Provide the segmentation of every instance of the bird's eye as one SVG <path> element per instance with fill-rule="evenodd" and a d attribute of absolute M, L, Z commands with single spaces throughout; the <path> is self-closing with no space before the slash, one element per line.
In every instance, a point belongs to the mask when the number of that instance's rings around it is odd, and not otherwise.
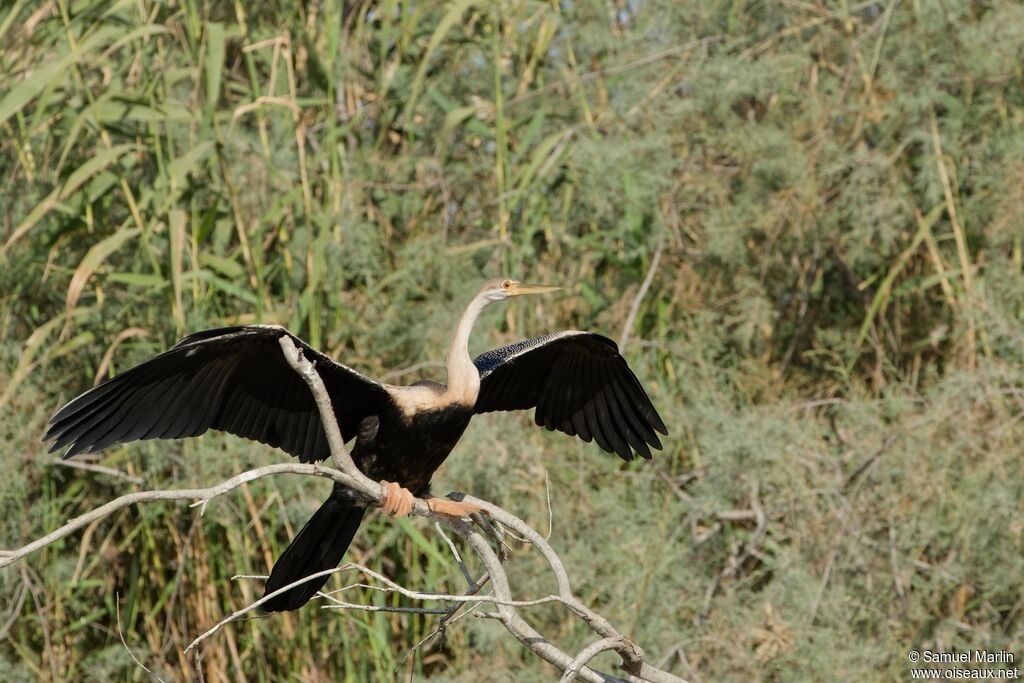
<path fill-rule="evenodd" d="M 506 289 L 510 288 L 512 284 L 512 280 L 506 280 L 502 282 L 502 288 Z"/>

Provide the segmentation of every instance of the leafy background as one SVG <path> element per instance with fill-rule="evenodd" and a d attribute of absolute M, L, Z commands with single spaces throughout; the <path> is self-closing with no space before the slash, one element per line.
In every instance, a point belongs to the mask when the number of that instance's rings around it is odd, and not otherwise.
<path fill-rule="evenodd" d="M 544 530 L 551 491 L 554 539 L 588 601 L 641 643 L 655 662 L 693 680 L 889 680 L 907 675 L 908 649 L 1007 649 L 1024 657 L 1024 370 L 1024 8 L 1016 2 L 700 2 L 673 0 L 235 3 L 13 0 L 0 8 L 0 434 L 0 546 L 13 547 L 138 484 L 54 465 L 39 440 L 49 413 L 84 388 L 164 349 L 186 332 L 232 322 L 278 322 L 365 372 L 402 382 L 442 377 L 439 362 L 460 308 L 484 277 L 503 275 L 566 285 L 566 295 L 509 305 L 480 322 L 473 350 L 571 326 L 629 338 L 624 350 L 673 433 L 654 461 L 623 464 L 592 446 L 532 428 L 529 414 L 478 419 L 435 481 L 435 490 L 467 490 L 499 502 Z M 317 610 L 236 624 L 203 650 L 200 662 L 180 654 L 189 639 L 260 593 L 259 582 L 230 580 L 235 574 L 262 574 L 327 491 L 323 481 L 261 481 L 198 512 L 172 503 L 126 510 L 0 573 L 0 678 L 148 679 L 126 650 L 165 679 L 294 680 L 548 680 L 555 674 L 488 621 L 461 620 L 442 643 L 405 655 L 435 624 L 430 618 Z M 186 442 L 133 444 L 101 453 L 95 461 L 156 487 L 202 485 L 281 456 L 251 443 L 210 435 Z M 457 590 L 460 577 L 443 544 L 421 520 L 384 521 L 374 514 L 349 555 L 414 587 Z M 565 647 L 582 646 L 587 635 L 555 608 L 538 607 L 531 616 Z M 551 590 L 535 557 L 516 552 L 512 573 L 523 598 Z M 352 601 L 402 603 L 392 596 L 353 591 Z"/>

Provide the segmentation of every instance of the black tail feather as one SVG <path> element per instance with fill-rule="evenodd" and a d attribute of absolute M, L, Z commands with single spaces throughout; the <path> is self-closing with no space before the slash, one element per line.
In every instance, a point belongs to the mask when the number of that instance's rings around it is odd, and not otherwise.
<path fill-rule="evenodd" d="M 336 487 L 331 495 L 307 522 L 276 562 L 266 583 L 264 596 L 305 577 L 337 566 L 356 533 L 366 509 L 352 505 L 352 497 Z M 307 603 L 331 576 L 326 575 L 304 583 L 276 596 L 261 606 L 266 612 L 288 611 L 295 610 Z"/>

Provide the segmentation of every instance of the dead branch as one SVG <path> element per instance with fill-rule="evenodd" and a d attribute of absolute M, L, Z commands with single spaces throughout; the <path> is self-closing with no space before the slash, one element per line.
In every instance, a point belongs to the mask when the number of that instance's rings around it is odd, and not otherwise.
<path fill-rule="evenodd" d="M 191 642 L 187 648 L 199 656 L 198 645 L 228 624 L 253 611 L 270 598 L 306 581 L 338 572 L 358 571 L 378 585 L 355 584 L 381 591 L 398 593 L 411 600 L 449 602 L 456 608 L 465 603 L 473 603 L 474 615 L 499 621 L 521 644 L 563 672 L 562 681 L 653 683 L 686 683 L 681 679 L 648 663 L 641 648 L 616 630 L 608 620 L 582 603 L 574 593 L 566 567 L 544 536 L 511 513 L 485 500 L 454 494 L 457 498 L 479 505 L 490 519 L 477 518 L 475 527 L 463 520 L 432 512 L 424 500 L 416 498 L 412 513 L 445 525 L 468 544 L 486 569 L 486 575 L 476 581 L 469 575 L 454 545 L 445 537 L 460 564 L 470 588 L 462 595 L 426 592 L 409 589 L 368 568 L 350 563 L 306 577 L 263 597 L 228 616 Z M 78 517 L 50 533 L 18 549 L 0 551 L 0 568 L 5 567 L 126 506 L 157 500 L 191 500 L 203 510 L 209 501 L 255 479 L 278 474 L 299 474 L 329 478 L 361 494 L 372 505 L 380 505 L 384 497 L 383 486 L 359 472 L 343 442 L 325 386 L 316 370 L 286 335 L 279 340 L 289 365 L 308 383 L 316 401 L 335 468 L 312 464 L 281 464 L 252 469 L 209 488 L 145 491 L 125 495 Z M 506 532 L 534 546 L 549 564 L 557 590 L 554 594 L 523 600 L 515 599 L 503 564 L 507 558 L 501 536 Z M 546 639 L 523 618 L 517 609 L 548 603 L 560 603 L 601 637 L 574 657 Z M 602 672 L 587 665 L 598 654 L 612 649 L 619 654 L 624 673 L 621 677 Z M 390 607 L 386 611 L 441 615 L 444 628 L 456 611 L 452 608 Z M 329 593 L 318 594 L 330 602 L 328 608 L 377 611 L 375 607 L 339 601 Z M 487 603 L 494 605 L 496 612 L 477 612 L 474 607 Z M 485 586 L 492 588 L 489 594 L 480 593 Z"/>
<path fill-rule="evenodd" d="M 300 474 L 326 477 L 349 486 L 358 485 L 357 481 L 343 472 L 316 464 L 282 463 L 249 470 L 208 488 L 160 490 L 142 491 L 124 495 L 73 519 L 50 533 L 17 549 L 0 551 L 0 569 L 10 565 L 19 560 L 70 535 L 76 531 L 99 519 L 106 517 L 126 507 L 142 502 L 185 500 L 195 501 L 191 507 L 200 506 L 202 511 L 209 501 L 233 490 L 243 484 L 268 476 L 278 474 Z"/>

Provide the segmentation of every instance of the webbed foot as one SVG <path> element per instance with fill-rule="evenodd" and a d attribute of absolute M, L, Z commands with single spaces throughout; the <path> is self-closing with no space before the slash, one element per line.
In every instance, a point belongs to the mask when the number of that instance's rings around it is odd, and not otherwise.
<path fill-rule="evenodd" d="M 407 489 L 394 482 L 380 481 L 381 485 L 384 490 L 385 497 L 381 505 L 383 511 L 392 516 L 407 516 L 413 511 L 415 496 Z"/>
<path fill-rule="evenodd" d="M 426 500 L 428 506 L 433 512 L 458 517 L 464 517 L 482 512 L 483 508 L 475 504 L 463 501 L 456 501 L 446 498 L 427 497 Z"/>

